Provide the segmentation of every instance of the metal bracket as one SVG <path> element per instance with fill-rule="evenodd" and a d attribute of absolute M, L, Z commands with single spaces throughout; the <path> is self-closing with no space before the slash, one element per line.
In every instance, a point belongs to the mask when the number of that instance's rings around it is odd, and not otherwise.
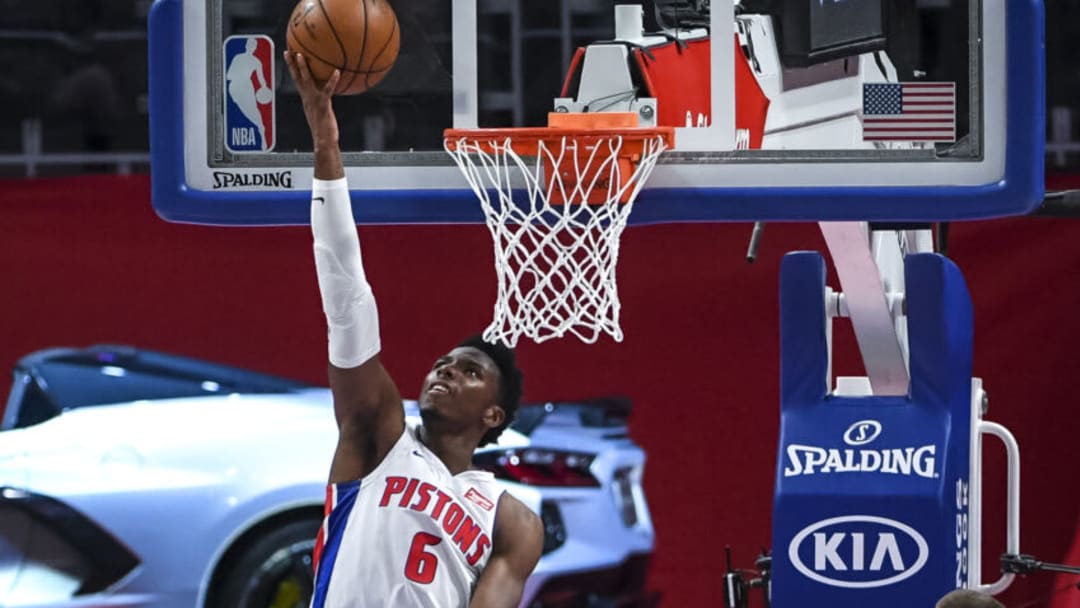
<path fill-rule="evenodd" d="M 820 222 L 820 226 L 838 275 L 842 293 L 832 295 L 837 301 L 827 308 L 833 316 L 850 316 L 873 395 L 906 395 L 910 387 L 906 318 L 904 306 L 904 256 L 908 253 L 932 251 L 932 236 L 929 230 L 896 230 L 872 231 L 867 222 Z"/>

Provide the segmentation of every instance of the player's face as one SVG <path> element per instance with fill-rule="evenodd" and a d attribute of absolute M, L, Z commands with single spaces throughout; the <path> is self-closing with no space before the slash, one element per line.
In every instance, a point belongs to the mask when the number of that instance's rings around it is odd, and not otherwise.
<path fill-rule="evenodd" d="M 502 421 L 503 411 L 497 404 L 500 379 L 499 370 L 489 356 L 482 351 L 471 347 L 458 347 L 436 360 L 432 368 L 425 377 L 419 399 L 420 411 L 427 417 L 436 416 L 441 420 L 470 426 L 482 421 L 489 427 L 497 426 Z"/>

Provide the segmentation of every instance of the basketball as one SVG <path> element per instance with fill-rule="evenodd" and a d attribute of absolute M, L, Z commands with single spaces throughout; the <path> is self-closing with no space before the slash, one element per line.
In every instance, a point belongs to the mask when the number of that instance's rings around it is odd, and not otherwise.
<path fill-rule="evenodd" d="M 353 95 L 363 93 L 381 81 L 391 69 L 398 55 L 400 42 L 400 30 L 395 13 L 387 0 L 301 0 L 292 12 L 287 29 L 286 42 L 289 51 L 302 54 L 306 59 L 312 75 L 317 81 L 324 82 L 332 75 L 334 68 L 342 72 L 334 94 L 339 95 Z"/>

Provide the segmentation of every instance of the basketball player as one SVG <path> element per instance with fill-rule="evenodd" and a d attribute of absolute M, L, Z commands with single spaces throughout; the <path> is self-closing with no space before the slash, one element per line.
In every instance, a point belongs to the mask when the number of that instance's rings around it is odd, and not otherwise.
<path fill-rule="evenodd" d="M 511 350 L 476 339 L 465 342 L 437 359 L 422 384 L 419 400 L 422 424 L 414 428 L 405 424 L 401 394 L 379 360 L 380 342 L 375 301 L 365 276 L 338 144 L 338 129 L 330 98 L 341 75 L 338 71 L 321 87 L 314 81 L 303 57 L 286 52 L 285 59 L 298 89 L 313 139 L 315 162 L 311 217 L 318 282 L 329 327 L 329 377 L 339 435 L 329 477 L 326 519 L 315 546 L 316 580 L 312 608 L 367 607 L 517 607 L 526 581 L 542 554 L 543 534 L 540 518 L 520 501 L 503 492 L 490 473 L 471 470 L 472 454 L 478 445 L 494 440 L 509 423 L 520 399 L 521 379 Z"/>

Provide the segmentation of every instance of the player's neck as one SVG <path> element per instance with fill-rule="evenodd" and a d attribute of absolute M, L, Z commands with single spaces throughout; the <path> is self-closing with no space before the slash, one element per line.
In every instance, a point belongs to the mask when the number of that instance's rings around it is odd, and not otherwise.
<path fill-rule="evenodd" d="M 472 468 L 472 457 L 478 442 L 464 435 L 434 432 L 423 425 L 419 429 L 419 438 L 443 463 L 453 476 Z"/>

